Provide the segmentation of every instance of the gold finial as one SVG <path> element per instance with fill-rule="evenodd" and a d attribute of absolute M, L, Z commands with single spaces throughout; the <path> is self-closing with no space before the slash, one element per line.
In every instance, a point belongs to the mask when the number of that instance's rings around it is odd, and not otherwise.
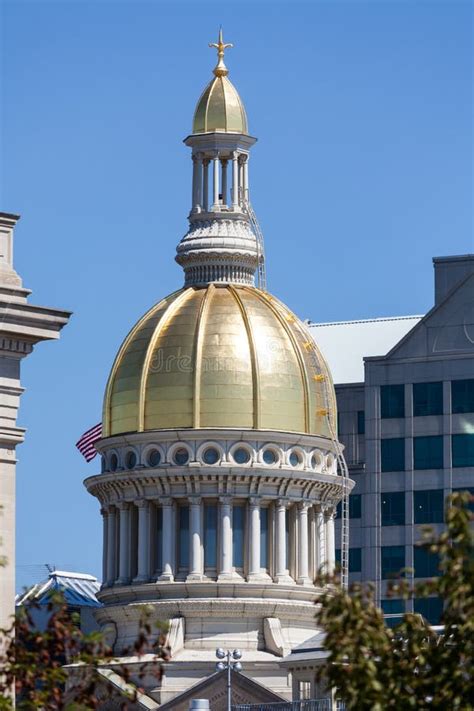
<path fill-rule="evenodd" d="M 227 68 L 224 62 L 224 55 L 225 49 L 234 47 L 232 43 L 223 43 L 223 36 L 222 27 L 220 27 L 218 41 L 217 43 L 209 43 L 209 47 L 217 49 L 218 58 L 218 62 L 216 66 L 213 71 L 214 75 L 218 77 L 225 76 L 229 73 Z"/>

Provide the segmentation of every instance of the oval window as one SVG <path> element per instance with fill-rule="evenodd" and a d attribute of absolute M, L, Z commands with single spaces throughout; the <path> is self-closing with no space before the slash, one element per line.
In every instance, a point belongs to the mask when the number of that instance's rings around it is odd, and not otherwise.
<path fill-rule="evenodd" d="M 159 465 L 161 461 L 161 454 L 159 450 L 155 449 L 152 449 L 148 456 L 148 462 L 149 466 L 154 467 Z"/>
<path fill-rule="evenodd" d="M 274 464 L 277 460 L 277 456 L 273 449 L 266 449 L 263 454 L 263 460 L 265 464 L 269 465 Z"/>
<path fill-rule="evenodd" d="M 110 470 L 114 472 L 117 470 L 118 464 L 118 459 L 116 454 L 112 454 L 111 458 L 110 459 Z"/>
<path fill-rule="evenodd" d="M 177 449 L 174 455 L 174 459 L 175 463 L 179 465 L 183 465 L 187 463 L 189 459 L 189 454 L 187 449 L 182 447 L 178 449 Z"/>
<path fill-rule="evenodd" d="M 250 454 L 248 450 L 242 447 L 239 447 L 234 451 L 233 456 L 234 461 L 238 464 L 247 464 L 250 460 Z"/>
<path fill-rule="evenodd" d="M 317 468 L 321 466 L 322 462 L 322 460 L 321 455 L 317 454 L 313 454 L 311 462 L 312 462 L 312 467 L 316 469 Z"/>
<path fill-rule="evenodd" d="M 204 452 L 203 456 L 203 460 L 206 464 L 213 465 L 218 462 L 220 457 L 217 449 L 213 447 L 208 447 Z"/>
<path fill-rule="evenodd" d="M 291 466 L 296 467 L 300 465 L 301 463 L 301 458 L 299 454 L 295 452 L 291 452 L 289 459 Z"/>
<path fill-rule="evenodd" d="M 129 469 L 133 469 L 136 465 L 137 461 L 137 457 L 135 453 L 136 452 L 131 451 L 127 453 L 126 458 L 126 468 Z"/>

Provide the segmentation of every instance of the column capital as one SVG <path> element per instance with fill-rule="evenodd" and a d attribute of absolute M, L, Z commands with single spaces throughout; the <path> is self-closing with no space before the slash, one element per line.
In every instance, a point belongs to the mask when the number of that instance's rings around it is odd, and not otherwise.
<path fill-rule="evenodd" d="M 130 502 L 128 501 L 119 501 L 116 505 L 117 508 L 121 511 L 128 511 L 130 507 Z"/>
<path fill-rule="evenodd" d="M 275 501 L 275 505 L 279 508 L 288 508 L 289 504 L 289 501 L 286 499 L 280 498 Z"/>
<path fill-rule="evenodd" d="M 249 503 L 251 507 L 260 507 L 262 502 L 262 501 L 261 497 L 257 497 L 255 496 L 249 498 Z"/>
<path fill-rule="evenodd" d="M 144 508 L 148 508 L 150 501 L 149 499 L 141 498 L 134 501 L 135 506 L 136 506 L 141 509 Z"/>
<path fill-rule="evenodd" d="M 198 495 L 192 495 L 188 497 L 189 504 L 193 506 L 197 506 L 201 505 L 202 501 L 202 497 Z"/>
<path fill-rule="evenodd" d="M 306 501 L 300 501 L 297 503 L 298 511 L 301 512 L 307 512 L 311 505 L 310 502 Z"/>
<path fill-rule="evenodd" d="M 219 503 L 222 505 L 230 506 L 232 505 L 233 497 L 228 495 L 223 496 L 219 497 Z"/>
<path fill-rule="evenodd" d="M 102 506 L 100 509 L 100 513 L 104 518 L 108 516 L 110 512 L 108 507 L 106 506 Z"/>
<path fill-rule="evenodd" d="M 159 502 L 160 505 L 164 507 L 171 507 L 173 504 L 173 499 L 170 497 L 160 497 Z"/>

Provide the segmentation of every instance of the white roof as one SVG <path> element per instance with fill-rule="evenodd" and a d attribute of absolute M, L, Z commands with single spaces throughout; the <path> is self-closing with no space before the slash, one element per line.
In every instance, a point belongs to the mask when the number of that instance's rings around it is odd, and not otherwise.
<path fill-rule="evenodd" d="M 309 328 L 317 344 L 327 361 L 333 377 L 335 384 L 364 382 L 364 357 L 386 355 L 424 316 L 416 315 L 328 323 L 308 323 Z"/>

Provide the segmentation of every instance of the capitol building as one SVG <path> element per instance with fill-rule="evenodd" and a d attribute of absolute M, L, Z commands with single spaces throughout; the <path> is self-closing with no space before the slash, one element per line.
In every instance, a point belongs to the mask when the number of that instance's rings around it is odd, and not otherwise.
<path fill-rule="evenodd" d="M 247 684 L 243 701 L 265 702 L 291 698 L 291 682 L 280 660 L 317 633 L 314 607 L 322 590 L 314 583 L 320 568 L 331 571 L 335 562 L 335 509 L 353 485 L 342 473 L 342 449 L 337 440 L 336 398 L 330 371 L 306 325 L 265 288 L 263 240 L 250 202 L 250 151 L 257 140 L 250 135 L 244 103 L 228 77 L 221 32 L 217 45 L 218 63 L 195 108 L 191 134 L 185 140 L 192 157 L 192 195 L 188 230 L 177 246 L 176 260 L 184 272 L 184 285 L 155 304 L 128 333 L 115 358 L 105 390 L 101 439 L 97 444 L 103 470 L 85 481 L 87 490 L 98 499 L 103 520 L 103 581 L 97 618 L 118 660 L 109 666 L 109 681 L 128 668 L 131 682 L 145 663 L 144 698 L 168 708 L 186 708 L 195 687 L 206 698 L 206 687 L 215 683 L 216 647 L 242 649 L 242 683 Z M 125 652 L 137 637 L 144 604 L 154 620 L 169 621 L 167 640 L 172 654 L 158 679 L 153 656 L 137 659 Z"/>

